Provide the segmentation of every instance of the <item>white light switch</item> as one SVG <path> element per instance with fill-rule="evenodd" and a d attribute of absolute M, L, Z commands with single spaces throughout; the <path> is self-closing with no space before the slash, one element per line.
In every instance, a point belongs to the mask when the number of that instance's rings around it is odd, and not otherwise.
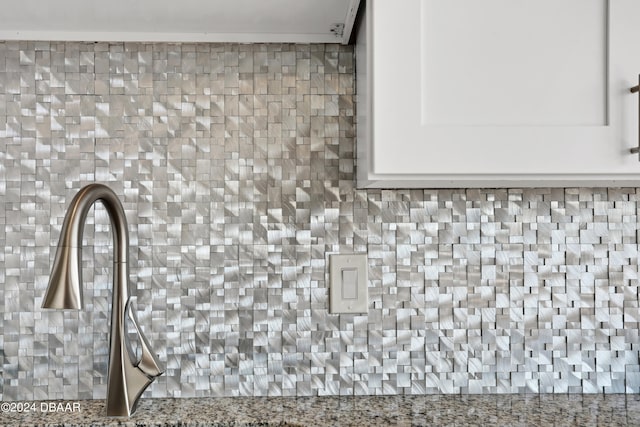
<path fill-rule="evenodd" d="M 368 266 L 366 254 L 330 254 L 330 313 L 368 313 L 368 281 L 367 276 Z"/>
<path fill-rule="evenodd" d="M 352 300 L 357 299 L 358 295 L 357 282 L 358 278 L 357 269 L 353 268 L 349 268 L 345 269 L 342 269 L 342 298 Z"/>

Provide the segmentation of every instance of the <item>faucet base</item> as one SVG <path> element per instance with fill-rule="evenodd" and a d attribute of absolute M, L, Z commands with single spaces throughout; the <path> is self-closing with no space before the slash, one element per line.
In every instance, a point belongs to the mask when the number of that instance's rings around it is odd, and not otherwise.
<path fill-rule="evenodd" d="M 106 411 L 106 415 L 112 417 L 129 417 L 135 413 L 139 399 L 148 386 L 155 380 L 155 377 L 150 378 L 139 369 L 133 366 L 124 367 L 124 382 L 120 377 L 116 375 L 111 376 L 107 392 Z"/>

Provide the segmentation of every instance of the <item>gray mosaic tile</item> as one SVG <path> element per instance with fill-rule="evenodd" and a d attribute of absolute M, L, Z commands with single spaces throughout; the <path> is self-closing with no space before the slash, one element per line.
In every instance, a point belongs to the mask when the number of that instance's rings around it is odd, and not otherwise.
<path fill-rule="evenodd" d="M 638 189 L 358 190 L 354 188 L 354 61 L 352 48 L 335 45 L 268 45 L 0 42 L 0 367 L 0 399 L 5 400 L 104 398 L 106 388 L 108 313 L 110 302 L 110 233 L 107 215 L 99 204 L 87 220 L 83 267 L 86 309 L 76 312 L 54 312 L 39 309 L 66 206 L 80 187 L 95 180 L 109 184 L 121 198 L 131 227 L 131 278 L 136 287 L 138 318 L 167 370 L 146 393 L 151 397 L 526 393 L 637 393 L 640 387 L 638 269 Z M 370 303 L 366 315 L 333 315 L 328 312 L 327 254 L 337 252 L 368 252 Z"/>

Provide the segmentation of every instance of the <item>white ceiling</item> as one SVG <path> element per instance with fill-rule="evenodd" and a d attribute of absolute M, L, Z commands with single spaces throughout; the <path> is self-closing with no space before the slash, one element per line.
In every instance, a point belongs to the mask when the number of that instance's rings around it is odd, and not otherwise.
<path fill-rule="evenodd" d="M 3 2 L 0 17 L 0 40 L 74 40 L 97 41 L 243 42 L 316 42 L 320 43 L 348 41 L 360 0 L 101 0 L 20 0 Z M 332 24 L 345 24 L 346 31 L 344 36 L 340 37 L 331 32 Z"/>

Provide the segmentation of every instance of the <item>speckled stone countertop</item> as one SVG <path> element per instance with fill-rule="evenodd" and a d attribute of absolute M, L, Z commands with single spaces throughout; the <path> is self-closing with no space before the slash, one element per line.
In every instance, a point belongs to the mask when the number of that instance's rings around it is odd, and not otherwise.
<path fill-rule="evenodd" d="M 243 397 L 233 398 L 152 399 L 143 399 L 132 418 L 105 418 L 103 401 L 48 402 L 30 402 L 28 411 L 14 402 L 2 402 L 0 426 L 212 426 L 220 427 L 235 426 L 447 426 L 640 426 L 640 395 L 548 395 L 464 395 L 325 397 L 286 398 L 282 397 L 258 398 Z M 14 406 L 14 413 L 7 405 Z"/>

